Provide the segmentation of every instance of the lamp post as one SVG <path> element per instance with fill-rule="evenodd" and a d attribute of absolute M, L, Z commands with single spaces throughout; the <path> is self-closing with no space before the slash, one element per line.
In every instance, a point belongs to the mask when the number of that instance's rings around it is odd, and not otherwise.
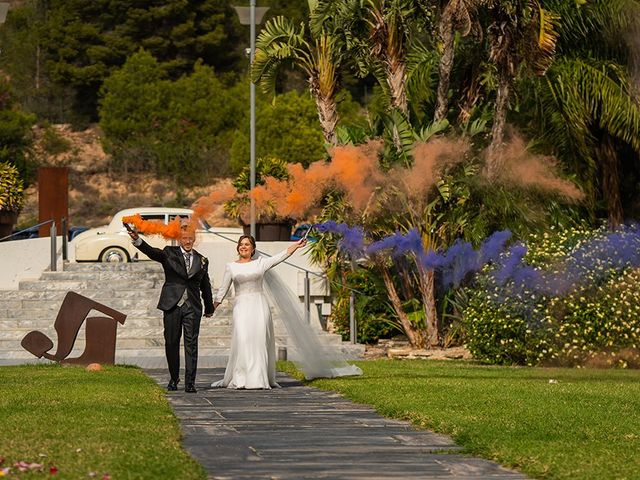
<path fill-rule="evenodd" d="M 0 25 L 4 23 L 6 19 L 10 4 L 7 2 L 0 2 Z"/>
<path fill-rule="evenodd" d="M 250 66 L 253 64 L 255 52 L 255 30 L 256 24 L 260 24 L 264 15 L 267 11 L 269 7 L 256 7 L 256 0 L 250 0 L 250 7 L 244 7 L 234 6 L 234 8 L 238 14 L 240 23 L 244 25 L 250 25 L 250 51 L 249 49 Z M 250 74 L 250 190 L 255 189 L 256 179 L 255 136 L 255 85 L 251 79 Z M 252 195 L 250 202 L 250 232 L 253 237 L 256 238 L 256 221 L 255 200 Z"/>

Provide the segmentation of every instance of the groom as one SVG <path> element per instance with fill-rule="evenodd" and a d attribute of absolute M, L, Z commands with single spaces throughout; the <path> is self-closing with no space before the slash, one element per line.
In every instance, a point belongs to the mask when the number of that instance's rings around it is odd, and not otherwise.
<path fill-rule="evenodd" d="M 166 359 L 171 377 L 166 390 L 175 391 L 179 382 L 180 355 L 179 351 L 181 334 L 184 330 L 185 370 L 185 392 L 196 393 L 195 385 L 198 351 L 198 338 L 202 309 L 201 294 L 205 305 L 204 316 L 211 317 L 214 312 L 211 284 L 208 273 L 208 259 L 193 249 L 196 233 L 184 222 L 181 227 L 181 235 L 178 246 L 168 246 L 161 250 L 149 245 L 140 238 L 137 232 L 128 229 L 134 245 L 151 259 L 161 263 L 165 274 L 165 280 L 157 308 L 163 311 Z"/>

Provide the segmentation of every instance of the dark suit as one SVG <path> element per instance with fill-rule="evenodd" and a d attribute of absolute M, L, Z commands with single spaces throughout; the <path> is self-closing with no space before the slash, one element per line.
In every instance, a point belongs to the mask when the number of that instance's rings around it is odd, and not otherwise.
<path fill-rule="evenodd" d="M 185 370 L 185 385 L 195 384 L 197 365 L 199 328 L 202 314 L 201 294 L 204 301 L 205 314 L 212 314 L 214 310 L 211 285 L 208 273 L 208 259 L 192 249 L 191 269 L 188 273 L 183 253 L 180 246 L 168 246 L 163 249 L 154 248 L 143 241 L 137 248 L 150 258 L 161 263 L 165 274 L 165 280 L 157 307 L 164 312 L 164 330 L 166 357 L 170 374 L 173 380 L 178 380 L 180 363 L 179 350 L 181 334 L 184 328 Z M 186 290 L 187 295 L 186 300 L 183 304 L 179 304 Z"/>

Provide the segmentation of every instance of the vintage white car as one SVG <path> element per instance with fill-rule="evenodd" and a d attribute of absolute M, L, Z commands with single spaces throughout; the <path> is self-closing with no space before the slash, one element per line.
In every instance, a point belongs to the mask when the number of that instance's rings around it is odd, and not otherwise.
<path fill-rule="evenodd" d="M 75 246 L 75 260 L 79 262 L 127 262 L 139 260 L 148 260 L 147 256 L 134 247 L 128 234 L 122 222 L 123 217 L 138 214 L 145 220 L 159 221 L 167 224 L 176 217 L 190 218 L 194 211 L 190 209 L 163 207 L 141 207 L 127 209 L 120 211 L 114 215 L 109 225 L 88 230 L 77 235 L 70 245 Z M 197 242 L 204 241 L 216 241 L 228 239 L 236 241 L 243 232 L 241 227 L 211 227 L 204 220 L 200 220 L 200 227 L 197 231 Z M 145 241 L 155 247 L 162 248 L 172 242 L 157 235 L 144 236 Z"/>

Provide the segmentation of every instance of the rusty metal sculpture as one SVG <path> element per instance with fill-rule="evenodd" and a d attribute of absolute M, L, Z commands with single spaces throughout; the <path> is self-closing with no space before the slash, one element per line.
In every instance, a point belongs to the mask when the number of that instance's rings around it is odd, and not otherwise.
<path fill-rule="evenodd" d="M 58 339 L 58 345 L 55 354 L 48 353 L 54 346 L 53 341 L 40 331 L 29 332 L 21 341 L 21 346 L 37 357 L 44 358 L 62 363 L 86 365 L 93 363 L 110 364 L 115 364 L 115 355 L 117 326 L 118 322 L 124 324 L 126 315 L 93 300 L 73 292 L 68 292 L 63 301 L 54 324 Z M 66 358 L 71 352 L 80 329 L 86 319 L 85 337 L 86 341 L 83 353 L 78 358 Z M 110 317 L 86 317 L 91 310 L 96 310 Z"/>

